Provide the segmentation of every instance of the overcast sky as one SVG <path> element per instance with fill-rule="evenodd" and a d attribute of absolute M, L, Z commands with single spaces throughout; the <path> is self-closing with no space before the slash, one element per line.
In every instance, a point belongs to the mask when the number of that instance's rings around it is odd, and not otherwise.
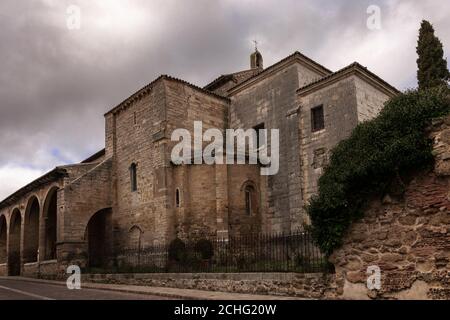
<path fill-rule="evenodd" d="M 448 56 L 450 48 L 450 6 L 443 1 L 412 1 L 392 0 L 376 1 L 276 0 L 272 1 L 254 0 L 69 0 L 1 0 L 0 8 L 0 200 L 57 165 L 77 162 L 104 147 L 104 121 L 103 114 L 160 74 L 170 74 L 200 85 L 205 84 L 219 75 L 248 68 L 253 39 L 257 39 L 266 67 L 297 50 L 334 71 L 356 60 L 401 90 L 416 86 L 416 56 L 415 49 L 420 21 L 424 18 L 432 22 Z M 367 26 L 367 7 L 377 5 L 381 10 L 381 30 L 370 30 Z M 70 30 L 67 26 L 67 9 L 71 4 L 81 8 L 81 29 Z"/>

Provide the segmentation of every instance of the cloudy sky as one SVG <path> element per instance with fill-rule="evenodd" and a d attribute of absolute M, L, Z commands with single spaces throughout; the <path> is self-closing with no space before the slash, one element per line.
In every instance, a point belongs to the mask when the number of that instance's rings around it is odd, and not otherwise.
<path fill-rule="evenodd" d="M 400 89 L 416 86 L 415 48 L 420 20 L 426 18 L 433 23 L 448 56 L 450 47 L 450 6 L 443 1 L 361 0 L 343 1 L 309 0 L 114 0 L 1 0 L 0 8 L 0 200 L 57 165 L 77 162 L 104 147 L 104 123 L 103 114 L 160 74 L 171 74 L 202 86 L 220 74 L 248 68 L 250 54 L 253 48 L 252 40 L 257 38 L 266 66 L 298 50 L 334 71 L 354 61 L 358 61 Z M 371 4 L 380 7 L 381 30 L 372 30 L 367 27 L 367 9 Z M 69 29 L 67 22 L 72 17 L 67 10 L 72 4 L 80 8 L 81 24 L 79 29 Z"/>

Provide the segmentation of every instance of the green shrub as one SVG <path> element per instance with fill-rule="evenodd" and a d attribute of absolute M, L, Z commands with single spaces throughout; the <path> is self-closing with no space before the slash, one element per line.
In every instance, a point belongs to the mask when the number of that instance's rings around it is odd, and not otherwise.
<path fill-rule="evenodd" d="M 213 257 L 214 253 L 214 250 L 213 245 L 210 240 L 205 239 L 201 239 L 197 241 L 195 245 L 195 251 L 196 251 L 201 254 L 202 259 L 207 260 Z"/>
<path fill-rule="evenodd" d="M 448 114 L 450 110 L 449 92 L 447 87 L 439 87 L 424 91 L 409 91 L 393 98 L 387 102 L 383 110 L 377 118 L 360 124 L 356 127 L 349 138 L 342 141 L 332 150 L 329 164 L 319 180 L 319 190 L 318 195 L 312 198 L 306 209 L 311 218 L 313 235 L 321 250 L 327 255 L 331 254 L 333 250 L 341 245 L 342 239 L 351 223 L 362 217 L 364 206 L 370 196 L 385 193 L 394 178 L 399 177 L 412 170 L 421 169 L 433 163 L 432 148 L 432 142 L 427 137 L 425 130 L 431 123 L 431 119 Z"/>
<path fill-rule="evenodd" d="M 172 261 L 179 262 L 183 260 L 186 249 L 186 245 L 185 244 L 181 239 L 177 238 L 176 238 L 169 244 L 168 253 L 168 257 L 170 261 Z"/>

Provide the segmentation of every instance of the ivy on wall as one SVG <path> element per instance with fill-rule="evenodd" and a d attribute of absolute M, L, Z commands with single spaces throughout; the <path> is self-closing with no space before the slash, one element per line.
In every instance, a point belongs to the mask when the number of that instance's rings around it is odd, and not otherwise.
<path fill-rule="evenodd" d="M 385 193 L 394 179 L 412 170 L 424 168 L 433 163 L 432 143 L 425 133 L 426 128 L 430 125 L 433 118 L 442 116 L 450 113 L 449 91 L 447 87 L 438 87 L 433 89 L 418 91 L 408 91 L 389 100 L 378 117 L 360 124 L 356 127 L 349 138 L 340 142 L 332 151 L 330 161 L 319 181 L 319 190 L 318 195 L 312 198 L 306 209 L 311 219 L 313 236 L 321 249 L 325 254 L 329 255 L 342 244 L 343 237 L 351 224 L 363 216 L 364 205 L 371 196 Z"/>

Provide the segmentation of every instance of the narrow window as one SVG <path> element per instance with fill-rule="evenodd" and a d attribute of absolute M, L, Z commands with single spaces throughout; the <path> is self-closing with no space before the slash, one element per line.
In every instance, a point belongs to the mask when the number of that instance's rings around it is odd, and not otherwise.
<path fill-rule="evenodd" d="M 312 132 L 318 131 L 324 129 L 324 114 L 323 105 L 321 105 L 311 109 L 311 124 Z"/>
<path fill-rule="evenodd" d="M 180 191 L 177 187 L 175 197 L 176 203 L 176 207 L 179 208 L 180 206 Z"/>
<path fill-rule="evenodd" d="M 130 167 L 130 172 L 131 190 L 132 192 L 137 191 L 137 166 L 134 162 Z"/>
<path fill-rule="evenodd" d="M 245 189 L 245 199 L 246 213 L 247 215 L 251 215 L 252 214 L 253 206 L 253 196 L 254 190 L 252 186 L 247 186 Z"/>
<path fill-rule="evenodd" d="M 135 126 L 137 123 L 137 116 L 135 111 L 133 114 L 133 120 Z"/>

